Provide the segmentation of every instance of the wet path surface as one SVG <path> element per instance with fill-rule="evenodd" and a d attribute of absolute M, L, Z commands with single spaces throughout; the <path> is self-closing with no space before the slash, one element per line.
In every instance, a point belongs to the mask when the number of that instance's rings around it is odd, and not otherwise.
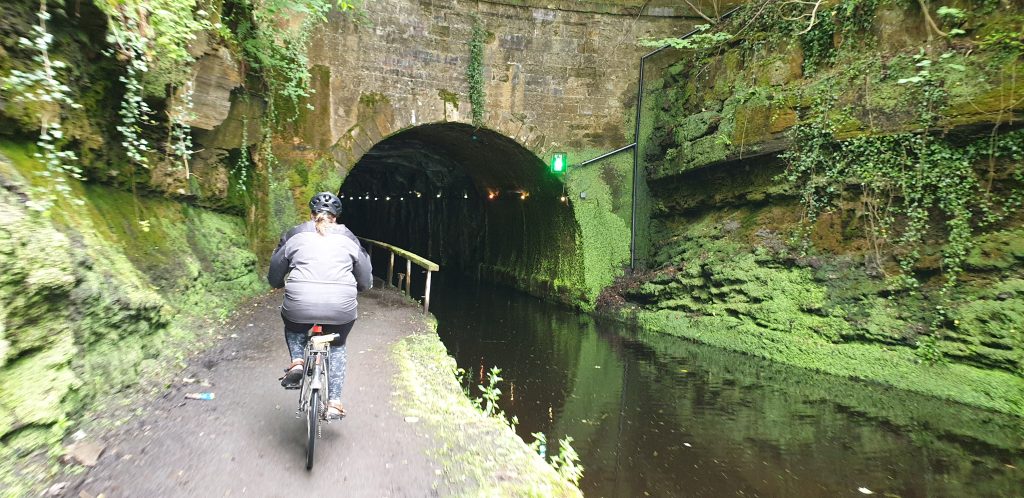
<path fill-rule="evenodd" d="M 502 409 L 520 419 L 519 434 L 529 442 L 531 432 L 546 433 L 549 453 L 557 452 L 557 439 L 569 434 L 586 470 L 581 487 L 588 497 L 684 496 L 863 496 L 866 491 L 882 496 L 1024 496 L 1024 424 L 1022 420 L 981 411 L 923 396 L 780 365 L 659 334 L 638 332 L 615 322 L 598 320 L 509 290 L 470 282 L 440 282 L 431 309 L 438 316 L 440 337 L 467 373 L 469 385 L 481 384 L 491 366 L 502 367 Z"/>
<path fill-rule="evenodd" d="M 285 497 L 300 496 L 434 496 L 437 465 L 426 456 L 432 441 L 391 407 L 395 367 L 391 355 L 391 344 L 424 326 L 417 308 L 397 304 L 397 296 L 374 290 L 360 296 L 360 316 L 348 340 L 349 370 L 342 398 L 349 416 L 326 426 L 316 448 L 316 463 L 311 473 L 305 470 L 305 423 L 294 416 L 299 391 L 283 391 L 277 380 L 288 361 L 279 318 L 280 291 L 261 298 L 234 316 L 232 325 L 218 332 L 227 337 L 238 336 L 195 361 L 183 374 L 210 381 L 210 387 L 177 383 L 161 399 L 139 406 L 140 414 L 131 418 L 125 428 L 114 435 L 98 464 L 67 495 L 79 497 L 79 492 L 110 497 L 227 496 Z M 214 391 L 217 398 L 211 401 L 185 401 L 184 394 L 191 391 Z"/>

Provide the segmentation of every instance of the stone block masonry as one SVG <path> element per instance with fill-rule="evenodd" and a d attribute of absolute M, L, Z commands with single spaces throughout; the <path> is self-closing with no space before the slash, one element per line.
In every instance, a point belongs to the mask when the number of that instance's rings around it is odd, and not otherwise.
<path fill-rule="evenodd" d="M 328 123 L 309 123 L 302 139 L 311 144 L 333 143 L 330 152 L 340 169 L 347 170 L 378 140 L 406 127 L 438 122 L 473 122 L 467 69 L 474 24 L 480 24 L 487 31 L 482 70 L 485 96 L 484 126 L 511 137 L 538 155 L 554 149 L 598 149 L 619 147 L 628 139 L 624 124 L 636 88 L 637 64 L 645 49 L 636 45 L 638 38 L 667 36 L 688 31 L 698 18 L 678 17 L 675 9 L 660 10 L 661 16 L 641 15 L 630 12 L 601 13 L 476 1 L 439 2 L 404 0 L 382 0 L 365 4 L 368 23 L 362 25 L 340 14 L 316 33 L 309 54 L 310 64 L 327 68 L 330 76 L 328 84 L 316 86 L 318 104 L 330 106 Z"/>

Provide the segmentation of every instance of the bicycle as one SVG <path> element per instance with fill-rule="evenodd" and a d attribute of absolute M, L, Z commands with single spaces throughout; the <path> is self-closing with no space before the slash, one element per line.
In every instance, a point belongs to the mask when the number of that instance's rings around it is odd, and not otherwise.
<path fill-rule="evenodd" d="M 299 405 L 296 414 L 296 419 L 305 417 L 307 425 L 307 438 L 306 469 L 310 471 L 313 465 L 316 439 L 322 437 L 321 421 L 331 422 L 327 416 L 327 401 L 329 397 L 329 385 L 328 380 L 330 343 L 337 338 L 338 334 L 319 335 L 323 333 L 321 325 L 313 325 L 308 332 L 308 338 L 304 352 L 305 370 L 300 387 Z"/>

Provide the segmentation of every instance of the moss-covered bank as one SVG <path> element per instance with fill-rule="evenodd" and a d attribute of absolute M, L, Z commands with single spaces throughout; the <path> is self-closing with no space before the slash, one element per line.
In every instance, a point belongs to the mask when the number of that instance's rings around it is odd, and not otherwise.
<path fill-rule="evenodd" d="M 240 218 L 157 198 L 135 196 L 112 188 L 71 182 L 72 191 L 44 215 L 25 207 L 35 193 L 31 187 L 47 180 L 35 175 L 41 168 L 25 146 L 0 142 L 0 265 L 5 269 L 0 279 L 0 456 L 0 485 L 8 494 L 21 495 L 50 464 L 45 456 L 58 456 L 65 431 L 74 427 L 76 421 L 145 377 L 157 377 L 196 333 L 185 325 L 187 317 L 225 314 L 242 298 L 265 289 L 256 272 L 256 256 L 246 248 L 245 225 Z"/>
<path fill-rule="evenodd" d="M 400 404 L 404 412 L 425 422 L 443 442 L 436 455 L 443 467 L 442 475 L 449 490 L 459 496 L 505 496 L 558 497 L 583 496 L 576 487 L 561 477 L 522 441 L 511 428 L 498 418 L 486 416 L 470 402 L 456 380 L 457 365 L 447 352 L 434 330 L 404 338 L 394 346 L 393 355 L 399 367 Z"/>
<path fill-rule="evenodd" d="M 652 328 L 790 364 L 843 376 L 875 381 L 1018 416 L 1024 414 L 1024 317 L 1020 292 L 1024 263 L 1020 257 L 1022 138 L 1018 125 L 1024 91 L 1015 75 L 1024 67 L 1020 5 L 1006 2 L 934 2 L 928 14 L 946 36 L 939 36 L 917 3 L 885 0 L 826 2 L 814 25 L 795 3 L 771 3 L 744 8 L 719 29 L 736 36 L 722 46 L 678 55 L 680 61 L 668 66 L 650 100 L 658 104 L 643 155 L 651 194 L 650 238 L 644 249 L 647 271 L 619 281 L 601 300 Z"/>

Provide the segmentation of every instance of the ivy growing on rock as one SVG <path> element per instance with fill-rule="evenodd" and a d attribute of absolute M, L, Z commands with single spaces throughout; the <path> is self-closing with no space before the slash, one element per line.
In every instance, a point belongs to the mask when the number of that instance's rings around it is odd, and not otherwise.
<path fill-rule="evenodd" d="M 29 71 L 12 70 L 9 76 L 2 80 L 2 88 L 13 95 L 13 101 L 40 105 L 40 131 L 36 143 L 38 150 L 33 154 L 43 162 L 46 168 L 40 175 L 52 179 L 52 188 L 64 196 L 72 191 L 65 181 L 65 174 L 82 180 L 82 171 L 77 164 L 76 154 L 70 150 L 64 150 L 61 145 L 64 135 L 61 126 L 62 107 L 81 108 L 72 98 L 70 88 L 58 79 L 58 72 L 66 67 L 64 62 L 51 59 L 49 50 L 54 38 L 47 28 L 47 23 L 51 18 L 45 0 L 40 0 L 37 16 L 39 23 L 32 27 L 34 38 L 20 37 L 19 44 L 32 52 L 33 69 Z M 30 207 L 38 211 L 46 211 L 52 205 L 53 195 L 43 189 L 38 189 L 35 200 L 29 201 Z"/>
<path fill-rule="evenodd" d="M 484 45 L 489 34 L 479 19 L 473 21 L 472 36 L 469 45 L 470 51 L 466 74 L 469 90 L 469 99 L 471 106 L 473 124 L 478 127 L 483 126 L 485 107 L 485 96 L 483 70 L 484 66 Z"/>
<path fill-rule="evenodd" d="M 304 101 L 311 95 L 309 65 L 306 53 L 313 29 L 318 25 L 327 21 L 327 15 L 334 9 L 344 12 L 356 11 L 358 2 L 343 0 L 269 0 L 258 2 L 247 0 L 238 0 L 231 11 L 231 19 L 235 26 L 234 34 L 228 36 L 238 43 L 248 64 L 261 75 L 267 87 L 267 116 L 276 124 L 293 121 L 298 118 Z M 301 18 L 298 28 L 292 28 L 280 21 L 284 16 Z"/>
<path fill-rule="evenodd" d="M 890 276 L 895 290 L 912 290 L 920 286 L 914 271 L 935 231 L 942 233 L 941 268 L 945 276 L 941 294 L 946 297 L 956 285 L 966 258 L 971 249 L 976 228 L 998 223 L 1020 206 L 1020 192 L 997 195 L 992 189 L 996 160 L 1008 160 L 1018 177 L 1022 166 L 1021 142 L 1024 136 L 1020 131 L 1000 134 L 994 130 L 990 136 L 961 143 L 943 134 L 940 125 L 949 103 L 949 93 L 937 71 L 966 71 L 962 65 L 949 62 L 950 53 L 931 59 L 923 51 L 912 58 L 915 71 L 897 82 L 907 88 L 906 102 L 911 103 L 915 118 L 913 130 L 902 132 L 881 132 L 871 129 L 866 135 L 837 141 L 839 116 L 848 109 L 836 109 L 835 99 L 820 98 L 813 111 L 815 117 L 795 126 L 791 132 L 793 146 L 782 155 L 789 165 L 784 179 L 798 186 L 810 222 L 815 220 L 818 214 L 838 208 L 843 201 L 855 200 L 859 217 L 865 222 L 870 249 L 870 265 L 879 273 L 886 274 L 886 259 L 894 256 L 899 269 Z M 984 162 L 990 163 L 987 178 L 975 166 Z"/>
<path fill-rule="evenodd" d="M 167 140 L 168 156 L 175 157 L 180 161 L 180 166 L 184 168 L 186 180 L 190 178 L 189 161 L 193 155 L 192 146 L 193 148 L 190 121 L 196 118 L 193 105 L 194 84 L 189 80 L 173 100 L 171 115 L 169 136 Z"/>

